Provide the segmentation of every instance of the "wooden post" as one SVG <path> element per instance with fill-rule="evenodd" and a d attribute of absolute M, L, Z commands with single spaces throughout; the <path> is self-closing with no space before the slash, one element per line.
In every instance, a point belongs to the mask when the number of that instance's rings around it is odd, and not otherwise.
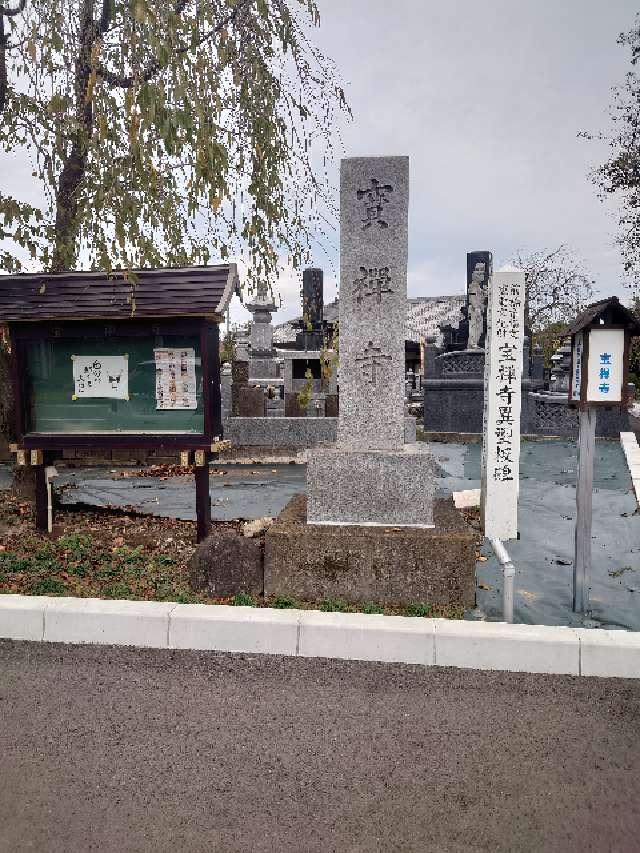
<path fill-rule="evenodd" d="M 578 464 L 576 495 L 577 513 L 576 518 L 575 539 L 573 599 L 573 612 L 581 614 L 590 613 L 591 565 L 592 505 L 596 426 L 596 408 L 591 405 L 579 411 Z"/>
<path fill-rule="evenodd" d="M 209 468 L 208 464 L 210 454 L 206 451 L 198 450 L 195 454 L 195 462 L 194 469 L 196 492 L 197 537 L 198 543 L 203 541 L 209 534 L 211 523 L 211 503 L 209 487 Z"/>
<path fill-rule="evenodd" d="M 47 486 L 46 467 L 44 464 L 33 465 L 35 476 L 35 510 L 36 530 L 49 532 L 49 511 L 48 507 L 49 501 L 49 494 Z"/>

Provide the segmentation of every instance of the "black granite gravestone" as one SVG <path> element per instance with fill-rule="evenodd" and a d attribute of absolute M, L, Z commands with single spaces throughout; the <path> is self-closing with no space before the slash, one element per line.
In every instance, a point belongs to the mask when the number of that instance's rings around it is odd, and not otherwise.
<path fill-rule="evenodd" d="M 296 348 L 300 350 L 320 350 L 323 346 L 323 270 L 316 268 L 306 268 L 303 273 L 302 307 L 303 311 L 301 330 L 296 336 Z"/>

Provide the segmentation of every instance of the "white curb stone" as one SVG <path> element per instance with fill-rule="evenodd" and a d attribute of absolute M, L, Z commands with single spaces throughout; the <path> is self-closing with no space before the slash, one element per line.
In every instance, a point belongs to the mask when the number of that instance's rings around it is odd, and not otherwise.
<path fill-rule="evenodd" d="M 297 652 L 298 629 L 300 610 L 279 610 L 219 605 L 178 605 L 172 611 L 169 624 L 169 647 L 176 649 L 208 649 L 232 652 L 248 652 L 296 656 Z"/>
<path fill-rule="evenodd" d="M 579 637 L 581 646 L 581 675 L 586 676 L 640 678 L 640 633 L 615 630 L 596 630 L 580 629 L 576 631 Z"/>
<path fill-rule="evenodd" d="M 359 614 L 327 613 L 316 611 L 302 611 L 300 626 L 299 656 L 322 657 L 369 661 L 400 662 L 413 664 L 434 665 L 434 619 Z"/>
<path fill-rule="evenodd" d="M 19 640 L 42 641 L 44 632 L 44 611 L 47 604 L 51 599 L 47 597 L 15 595 L 8 594 L 0 596 L 1 601 L 0 608 L 0 637 Z"/>
<path fill-rule="evenodd" d="M 71 643 L 93 643 L 161 648 L 215 650 L 232 652 L 332 658 L 483 669 L 609 677 L 640 678 L 640 632 L 635 632 L 451 620 L 242 607 L 8 595 L 0 595 L 0 638 Z"/>
<path fill-rule="evenodd" d="M 632 481 L 633 488 L 637 502 L 640 506 L 640 448 L 634 432 L 620 432 L 620 438 L 621 444 L 624 452 Z"/>
<path fill-rule="evenodd" d="M 72 598 L 51 598 L 44 612 L 44 640 L 49 642 L 90 643 L 160 648 L 167 647 L 168 615 L 176 605 L 172 603 Z"/>
<path fill-rule="evenodd" d="M 580 675 L 580 650 L 578 637 L 573 629 L 564 627 L 546 626 L 514 625 L 503 623 L 486 623 L 452 620 L 437 620 L 435 638 L 435 665 L 480 669 L 490 669 L 539 673 Z"/>

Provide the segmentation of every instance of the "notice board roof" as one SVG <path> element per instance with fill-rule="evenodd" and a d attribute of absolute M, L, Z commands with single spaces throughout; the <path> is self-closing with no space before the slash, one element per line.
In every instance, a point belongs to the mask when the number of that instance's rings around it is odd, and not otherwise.
<path fill-rule="evenodd" d="M 629 328 L 632 334 L 636 335 L 640 334 L 640 324 L 632 312 L 619 302 L 618 297 L 612 297 L 590 304 L 575 320 L 567 332 L 567 336 L 575 334 L 603 319 L 607 325 L 621 325 Z"/>
<path fill-rule="evenodd" d="M 235 263 L 209 266 L 182 268 L 144 269 L 129 273 L 124 271 L 94 272 L 34 273 L 0 276 L 0 322 L 23 321 L 108 319 L 117 320 L 170 317 L 222 317 L 234 292 L 239 292 L 239 279 Z"/>

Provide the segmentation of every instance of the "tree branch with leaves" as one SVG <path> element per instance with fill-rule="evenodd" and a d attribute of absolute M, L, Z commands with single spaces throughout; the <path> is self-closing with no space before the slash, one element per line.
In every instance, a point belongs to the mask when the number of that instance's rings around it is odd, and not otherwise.
<path fill-rule="evenodd" d="M 0 116 L 0 151 L 28 150 L 34 179 L 41 187 L 44 200 L 40 207 L 0 193 L 0 268 L 13 273 L 28 266 L 56 272 L 74 268 L 79 262 L 101 270 L 201 264 L 242 254 L 247 260 L 250 282 L 275 280 L 282 256 L 299 268 L 310 261 L 310 238 L 323 228 L 327 209 L 335 214 L 326 175 L 336 141 L 336 115 L 350 112 L 333 64 L 310 42 L 310 30 L 320 22 L 315 0 L 68 0 L 64 4 L 45 0 L 20 1 L 11 11 L 12 39 L 6 53 L 7 84 L 5 108 Z"/>

